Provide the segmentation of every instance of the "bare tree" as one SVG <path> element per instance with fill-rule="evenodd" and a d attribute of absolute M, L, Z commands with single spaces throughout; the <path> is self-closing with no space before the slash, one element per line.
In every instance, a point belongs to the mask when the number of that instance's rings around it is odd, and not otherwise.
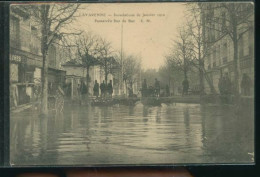
<path fill-rule="evenodd" d="M 114 50 L 113 52 L 112 46 L 110 42 L 103 38 L 99 37 L 97 40 L 95 47 L 94 56 L 96 56 L 98 60 L 100 65 L 104 70 L 105 79 L 105 83 L 107 86 L 108 75 L 111 71 L 111 64 L 114 63 L 115 60 L 113 56 Z"/>
<path fill-rule="evenodd" d="M 130 56 L 126 56 L 123 61 L 123 69 L 124 67 L 123 74 L 123 80 L 126 84 L 126 90 L 128 87 L 128 83 L 130 87 L 130 89 L 133 89 L 133 84 L 135 84 L 138 80 L 139 75 L 141 68 L 141 64 L 139 59 L 138 61 L 138 58 L 132 55 L 128 55 Z"/>
<path fill-rule="evenodd" d="M 191 69 L 191 62 L 193 58 L 193 52 L 191 43 L 191 39 L 190 35 L 185 27 L 181 27 L 183 28 L 180 28 L 179 33 L 178 40 L 174 41 L 174 44 L 171 50 L 171 53 L 167 56 L 166 57 L 166 61 L 171 65 L 173 69 L 181 70 L 183 72 L 185 80 L 186 79 L 188 78 L 188 73 Z"/>
<path fill-rule="evenodd" d="M 90 78 L 89 73 L 90 67 L 98 64 L 98 61 L 94 56 L 96 50 L 97 44 L 97 37 L 92 34 L 93 33 L 87 32 L 89 33 L 86 33 L 77 37 L 75 42 L 76 46 L 77 53 L 84 68 L 85 67 L 87 70 L 87 75 L 86 73 L 87 83 L 87 94 L 89 94 L 89 86 Z"/>
<path fill-rule="evenodd" d="M 239 42 L 244 34 L 249 31 L 253 29 L 253 16 L 254 8 L 252 3 L 242 3 L 235 2 L 231 3 L 217 3 L 199 4 L 202 9 L 202 17 L 204 21 L 205 28 L 214 32 L 215 31 L 221 33 L 218 38 L 211 39 L 212 44 L 217 41 L 228 35 L 231 40 L 233 45 L 233 55 L 234 77 L 234 81 L 235 79 L 234 85 L 235 97 L 239 99 L 240 91 L 240 63 L 238 59 L 238 50 Z M 216 11 L 222 12 L 220 15 L 214 15 Z M 216 25 L 221 26 L 221 28 L 216 28 Z"/>
<path fill-rule="evenodd" d="M 191 4 L 187 4 L 188 8 L 187 24 L 188 30 L 191 36 L 191 44 L 192 48 L 191 49 L 193 52 L 193 65 L 198 68 L 199 72 L 200 86 L 200 95 L 204 95 L 205 92 L 204 79 L 205 78 L 210 88 L 211 92 L 211 93 L 216 94 L 216 91 L 214 87 L 212 79 L 208 75 L 205 69 L 204 62 L 206 57 L 208 57 L 211 52 L 209 47 L 208 42 L 204 37 L 203 32 L 204 34 L 203 26 L 203 22 L 201 16 L 201 7 L 196 3 L 189 3 Z"/>
<path fill-rule="evenodd" d="M 68 24 L 72 22 L 74 16 L 80 5 L 75 3 L 68 3 L 56 4 L 48 3 L 44 3 L 39 5 L 31 5 L 24 8 L 30 9 L 31 14 L 34 19 L 36 24 L 40 27 L 41 45 L 41 52 L 43 60 L 42 73 L 42 87 L 41 110 L 41 114 L 46 115 L 48 114 L 48 56 L 49 47 L 57 40 L 69 34 L 69 33 L 63 30 Z"/>

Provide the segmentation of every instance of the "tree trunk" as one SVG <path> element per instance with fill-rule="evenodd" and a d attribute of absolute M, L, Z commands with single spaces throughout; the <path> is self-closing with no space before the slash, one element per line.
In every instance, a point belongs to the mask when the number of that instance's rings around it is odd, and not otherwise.
<path fill-rule="evenodd" d="M 201 44 L 202 43 L 198 42 L 198 46 L 199 48 L 198 52 L 199 64 L 199 72 L 200 88 L 200 96 L 203 96 L 205 94 L 204 85 L 204 73 L 202 69 L 203 67 L 204 69 L 204 61 L 205 60 L 201 59 Z M 200 36 L 200 33 L 199 34 Z"/>
<path fill-rule="evenodd" d="M 185 66 L 184 69 L 184 71 L 183 69 L 185 79 L 189 78 L 188 77 L 187 74 L 187 70 Z"/>
<path fill-rule="evenodd" d="M 236 40 L 233 41 L 234 51 L 234 90 L 233 88 L 234 92 L 234 101 L 236 105 L 239 105 L 240 99 L 240 75 L 239 71 L 240 67 L 240 61 L 238 59 L 238 41 Z"/>
<path fill-rule="evenodd" d="M 236 93 L 234 93 L 236 97 L 239 96 L 240 90 L 240 81 L 239 66 L 240 64 L 238 60 L 238 44 L 237 40 L 235 40 L 233 41 L 234 53 L 234 92 Z"/>
<path fill-rule="evenodd" d="M 89 74 L 90 66 L 87 66 L 87 72 L 86 79 L 87 83 L 86 88 L 87 90 L 86 91 L 87 93 L 85 94 L 89 95 L 89 86 L 90 78 Z"/>
<path fill-rule="evenodd" d="M 199 62 L 200 68 L 199 66 L 199 71 L 200 85 L 200 96 L 203 96 L 205 94 L 204 87 L 204 73 L 202 69 L 203 67 L 204 69 L 204 62 L 200 60 Z"/>
<path fill-rule="evenodd" d="M 43 62 L 42 79 L 42 92 L 41 96 L 42 94 L 41 101 L 41 113 L 43 116 L 47 116 L 48 114 L 48 60 L 46 54 L 48 52 L 43 52 Z"/>
<path fill-rule="evenodd" d="M 202 70 L 200 68 L 199 72 L 200 84 L 200 96 L 203 96 L 205 94 L 204 89 L 204 74 Z"/>
<path fill-rule="evenodd" d="M 43 59 L 42 74 L 42 85 L 41 110 L 41 115 L 43 116 L 47 116 L 48 114 L 48 59 L 47 55 L 48 51 L 48 33 L 50 29 L 48 22 L 48 15 L 50 7 L 49 5 L 42 5 L 41 8 L 40 15 L 42 24 L 41 29 L 41 51 Z"/>

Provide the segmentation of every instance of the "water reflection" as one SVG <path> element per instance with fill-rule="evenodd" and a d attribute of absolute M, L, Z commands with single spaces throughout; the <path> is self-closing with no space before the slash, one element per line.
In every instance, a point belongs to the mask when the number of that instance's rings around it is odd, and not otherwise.
<path fill-rule="evenodd" d="M 107 107 L 85 107 L 81 106 L 65 107 L 63 114 L 57 115 L 50 118 L 39 118 L 36 113 L 31 110 L 21 113 L 11 115 L 11 139 L 11 163 L 17 165 L 53 165 L 57 164 L 61 165 L 82 164 L 138 164 L 143 163 L 147 164 L 160 163 L 230 163 L 237 162 L 244 163 L 252 161 L 253 144 L 254 140 L 253 131 L 253 115 L 248 112 L 248 114 L 237 114 L 232 106 L 227 106 L 221 107 L 217 106 L 190 104 L 163 104 L 158 107 L 143 106 L 140 102 L 134 106 L 124 106 L 118 105 Z"/>

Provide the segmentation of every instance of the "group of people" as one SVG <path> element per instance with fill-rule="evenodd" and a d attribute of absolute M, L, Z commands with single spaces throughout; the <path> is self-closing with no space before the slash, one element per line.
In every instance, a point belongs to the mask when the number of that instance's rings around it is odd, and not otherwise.
<path fill-rule="evenodd" d="M 187 95 L 188 95 L 189 86 L 189 82 L 188 82 L 187 78 L 185 78 L 182 83 L 183 88 L 182 92 L 182 96 Z"/>
<path fill-rule="evenodd" d="M 154 96 L 159 97 L 160 95 L 160 81 L 157 80 L 157 78 L 155 78 L 154 88 L 153 86 L 149 86 L 148 88 L 146 80 L 145 78 L 142 84 L 142 90 L 141 88 L 142 97 Z"/>
<path fill-rule="evenodd" d="M 219 79 L 218 88 L 219 86 L 219 91 L 221 95 L 230 95 L 232 93 L 232 89 L 233 90 L 231 81 L 227 73 L 225 75 L 220 77 Z"/>
<path fill-rule="evenodd" d="M 79 83 L 78 86 L 78 95 L 82 97 L 80 98 L 83 98 L 84 99 L 87 94 L 88 90 L 87 92 L 87 87 L 84 81 L 81 81 L 80 85 Z"/>
<path fill-rule="evenodd" d="M 230 79 L 230 78 L 227 73 L 225 75 L 220 77 L 219 79 L 219 83 L 218 85 L 220 94 L 223 95 L 231 95 L 233 91 L 233 85 Z M 249 76 L 245 73 L 244 73 L 242 77 L 241 84 L 241 94 L 245 96 L 250 96 L 250 90 L 252 86 L 252 82 Z"/>
<path fill-rule="evenodd" d="M 101 92 L 101 98 L 105 98 L 108 93 L 108 95 L 111 99 L 112 98 L 113 90 L 112 80 L 110 80 L 110 82 L 106 85 L 105 81 L 103 79 L 103 84 L 102 82 L 99 86 L 99 83 L 97 81 L 96 79 L 95 82 L 93 89 L 94 97 L 95 95 L 97 99 L 99 96 L 99 88 Z"/>

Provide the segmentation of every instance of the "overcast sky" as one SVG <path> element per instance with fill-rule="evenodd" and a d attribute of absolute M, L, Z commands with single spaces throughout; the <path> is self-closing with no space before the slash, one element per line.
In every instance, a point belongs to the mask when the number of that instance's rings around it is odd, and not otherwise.
<path fill-rule="evenodd" d="M 142 57 L 142 67 L 146 69 L 150 68 L 154 68 L 158 69 L 163 63 L 165 54 L 169 51 L 169 46 L 172 44 L 171 39 L 175 39 L 178 27 L 183 23 L 185 6 L 183 3 L 121 3 L 97 4 L 92 4 L 85 4 L 81 6 L 80 15 L 76 23 L 76 28 L 79 28 L 85 31 L 91 31 L 95 34 L 104 37 L 109 41 L 111 41 L 113 48 L 120 51 L 121 47 L 121 34 L 122 22 L 117 23 L 113 22 L 100 22 L 100 20 L 121 20 L 125 19 L 127 22 L 123 24 L 123 51 L 128 54 L 133 54 Z M 121 14 L 134 15 L 136 17 L 120 17 Z M 143 17 L 143 14 L 152 14 L 156 16 Z M 106 16 L 89 16 L 98 13 L 105 15 Z M 165 14 L 165 16 L 157 16 L 157 14 Z M 135 20 L 135 22 L 128 22 L 129 18 L 131 20 Z M 140 17 L 136 16 L 139 12 Z M 150 19 L 150 22 L 145 21 Z"/>

